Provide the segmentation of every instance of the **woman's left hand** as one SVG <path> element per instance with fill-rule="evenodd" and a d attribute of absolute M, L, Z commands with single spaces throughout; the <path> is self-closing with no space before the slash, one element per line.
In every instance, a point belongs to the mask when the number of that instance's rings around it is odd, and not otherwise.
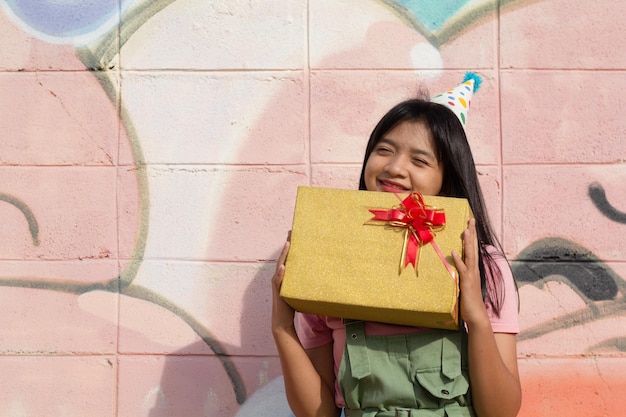
<path fill-rule="evenodd" d="M 479 247 L 476 230 L 475 219 L 471 218 L 467 228 L 463 234 L 464 256 L 453 250 L 452 254 L 455 264 L 460 276 L 460 299 L 461 317 L 470 327 L 474 323 L 484 322 L 489 320 L 483 299 L 482 294 L 479 266 Z"/>

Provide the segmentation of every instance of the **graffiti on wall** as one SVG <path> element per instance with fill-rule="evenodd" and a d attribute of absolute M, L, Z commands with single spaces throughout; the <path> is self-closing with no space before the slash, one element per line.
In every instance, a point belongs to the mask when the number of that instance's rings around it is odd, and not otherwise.
<path fill-rule="evenodd" d="M 238 412 L 241 417 L 259 412 L 259 408 L 273 403 L 282 392 L 274 380 L 251 395 L 244 380 L 242 366 L 236 362 L 236 355 L 209 325 L 194 314 L 195 306 L 172 299 L 163 287 L 138 284 L 145 258 L 157 257 L 150 250 L 151 246 L 160 244 L 150 240 L 151 233 L 162 226 L 152 212 L 159 200 L 153 198 L 160 191 L 157 175 L 146 166 L 145 148 L 152 139 L 145 137 L 129 109 L 121 107 L 119 115 L 124 145 L 132 161 L 125 169 L 130 178 L 127 192 L 132 195 L 126 221 L 134 228 L 127 261 L 119 273 L 93 283 L 79 276 L 56 279 L 32 277 L 0 277 L 0 286 L 52 291 L 80 296 L 98 291 L 120 295 L 152 304 L 180 319 L 218 359 L 237 404 L 244 405 Z M 120 50 L 155 17 L 178 2 L 174 0 L 141 1 L 123 0 L 120 15 L 117 0 L 82 2 L 80 16 L 70 12 L 76 7 L 73 3 L 4 0 L 4 9 L 25 31 L 46 42 L 71 47 L 91 78 L 91 88 L 99 88 L 113 109 L 120 102 L 120 84 L 116 70 Z M 521 341 L 536 339 L 552 332 L 621 313 L 626 305 L 620 295 L 625 292 L 624 280 L 596 255 L 577 242 L 557 237 L 549 237 L 535 242 L 520 252 L 514 263 L 514 271 L 521 285 L 534 285 L 540 288 L 548 282 L 557 280 L 565 283 L 585 300 L 587 308 L 525 329 L 520 336 Z M 380 0 L 380 4 L 391 9 L 406 25 L 420 34 L 437 50 L 472 28 L 491 18 L 499 7 L 516 7 L 538 1 L 468 1 L 447 2 L 439 8 L 426 7 L 426 1 Z M 33 253 L 31 258 L 56 259 L 54 250 L 47 252 L 39 230 L 48 226 L 41 221 L 39 208 L 30 206 L 26 197 L 0 190 L 0 204 L 6 204 L 15 208 L 27 231 L 31 246 L 39 249 Z M 626 224 L 626 212 L 610 203 L 600 183 L 589 185 L 589 197 L 600 213 L 613 223 Z M 77 259 L 105 259 L 109 256 L 99 243 L 86 254 L 75 255 Z M 601 343 L 626 352 L 625 335 Z M 34 77 L 32 82 L 49 89 L 47 94 L 58 98 L 43 78 Z M 158 416 L 159 400 L 150 415 Z M 603 346 L 588 346 L 590 350 Z"/>
<path fill-rule="evenodd" d="M 558 237 L 549 237 L 535 242 L 523 250 L 517 257 L 513 270 L 519 285 L 531 284 L 542 287 L 546 282 L 554 280 L 561 281 L 570 287 L 586 301 L 587 309 L 570 313 L 555 320 L 553 319 L 526 329 L 519 336 L 520 340 L 532 339 L 554 331 L 582 325 L 588 322 L 612 316 L 618 317 L 626 308 L 626 304 L 620 294 L 625 294 L 626 286 L 624 280 L 596 255 L 578 243 Z M 621 211 L 610 203 L 601 184 L 596 182 L 589 185 L 589 197 L 600 213 L 610 220 L 620 224 L 626 224 L 626 213 Z M 626 335 L 622 335 L 618 338 L 605 341 L 601 344 L 608 344 L 620 351 L 624 351 Z M 599 346 L 588 346 L 590 352 Z"/>

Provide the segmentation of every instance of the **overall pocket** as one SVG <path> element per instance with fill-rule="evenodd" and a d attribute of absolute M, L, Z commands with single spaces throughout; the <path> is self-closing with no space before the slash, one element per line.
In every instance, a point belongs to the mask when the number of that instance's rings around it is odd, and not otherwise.
<path fill-rule="evenodd" d="M 450 403 L 456 403 L 463 407 L 469 405 L 469 382 L 467 370 L 464 366 L 462 355 L 463 349 L 462 334 L 454 332 L 430 332 L 420 336 L 428 338 L 420 346 L 413 350 L 411 361 L 414 366 L 414 376 L 417 391 L 424 391 L 430 395 L 430 401 L 425 399 L 423 405 L 427 408 L 433 407 L 438 408 Z"/>

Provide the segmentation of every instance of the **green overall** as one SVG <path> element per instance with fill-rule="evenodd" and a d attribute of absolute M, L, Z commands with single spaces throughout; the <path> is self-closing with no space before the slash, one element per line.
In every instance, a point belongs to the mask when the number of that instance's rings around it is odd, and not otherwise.
<path fill-rule="evenodd" d="M 346 344 L 338 376 L 339 384 L 346 406 L 344 411 L 346 417 L 476 417 L 475 413 L 471 405 L 467 364 L 467 342 L 465 332 L 434 329 L 406 335 L 380 336 L 365 336 L 364 323 L 360 321 L 346 322 Z"/>

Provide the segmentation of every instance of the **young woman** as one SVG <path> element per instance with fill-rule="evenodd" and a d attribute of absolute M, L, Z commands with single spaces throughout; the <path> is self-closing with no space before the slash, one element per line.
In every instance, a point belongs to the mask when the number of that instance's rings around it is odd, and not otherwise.
<path fill-rule="evenodd" d="M 443 98 L 407 100 L 393 107 L 379 122 L 373 131 L 366 149 L 359 189 L 400 193 L 417 192 L 422 194 L 467 198 L 474 214 L 463 235 L 464 257 L 455 252 L 451 253 L 460 277 L 460 314 L 463 325 L 459 331 L 417 328 L 378 323 L 346 322 L 340 318 L 296 313 L 280 298 L 279 293 L 289 246 L 287 242 L 279 258 L 273 281 L 272 330 L 282 365 L 287 398 L 296 417 L 320 416 L 339 416 L 343 408 L 347 417 L 413 417 L 444 416 L 513 417 L 517 415 L 521 402 L 521 390 L 517 364 L 516 335 L 519 331 L 516 286 L 509 266 L 489 223 L 472 156 L 463 126 L 466 112 L 459 116 L 458 99 L 466 108 L 479 80 L 471 77 L 454 90 L 450 90 Z"/>

